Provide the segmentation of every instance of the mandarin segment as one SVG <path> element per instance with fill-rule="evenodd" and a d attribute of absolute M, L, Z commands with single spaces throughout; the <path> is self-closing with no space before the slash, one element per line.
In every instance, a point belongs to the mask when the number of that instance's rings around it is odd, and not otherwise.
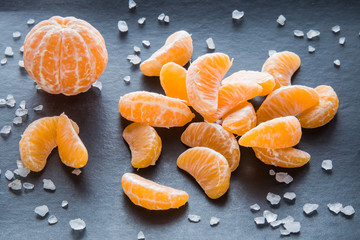
<path fill-rule="evenodd" d="M 293 85 L 279 88 L 272 92 L 264 101 L 259 108 L 257 112 L 257 117 L 258 123 L 264 122 L 270 120 L 274 118 L 286 116 L 295 116 L 309 108 L 319 103 L 319 94 L 312 88 L 300 85 Z"/>
<path fill-rule="evenodd" d="M 297 144 L 300 140 L 302 134 L 301 127 L 300 123 L 296 117 L 290 116 L 282 117 L 276 118 L 260 124 L 254 128 L 244 134 L 239 140 L 239 145 L 247 147 L 252 147 L 269 148 L 274 149 L 291 147 Z"/>
<path fill-rule="evenodd" d="M 298 149 L 292 148 L 275 149 L 263 148 L 256 148 L 254 147 L 253 149 L 257 158 L 266 164 L 285 168 L 294 168 L 303 166 L 308 162 L 309 162 L 311 155 L 306 152 Z"/>
<path fill-rule="evenodd" d="M 164 46 L 163 46 L 158 50 L 148 59 L 141 63 L 140 68 L 143 74 L 147 76 L 159 76 L 162 66 L 169 62 L 173 62 L 180 65 L 180 66 L 184 66 L 190 59 L 192 55 L 193 49 L 192 40 L 191 35 L 187 32 L 183 30 L 174 33 L 168 37 L 166 41 Z"/>
<path fill-rule="evenodd" d="M 186 78 L 186 83 L 187 93 L 189 100 L 190 104 L 196 111 L 202 115 L 208 115 L 215 114 L 217 110 L 218 106 L 218 94 L 220 87 L 220 82 L 231 66 L 232 62 L 226 54 L 222 53 L 213 53 L 211 54 L 206 54 L 196 59 L 190 66 L 187 73 Z"/>
<path fill-rule="evenodd" d="M 143 91 L 129 93 L 121 97 L 118 105 L 120 113 L 123 117 L 131 121 L 137 122 L 141 122 L 157 127 L 170 127 L 183 126 L 187 123 L 191 121 L 195 116 L 191 111 L 187 105 L 178 99 L 168 97 L 160 94 Z"/>
<path fill-rule="evenodd" d="M 173 208 L 178 208 L 186 204 L 189 198 L 188 194 L 184 191 L 176 189 L 156 183 L 132 173 L 125 173 L 122 177 L 121 183 L 124 192 L 134 204 L 150 210 L 165 210 Z"/>
<path fill-rule="evenodd" d="M 241 136 L 256 126 L 257 118 L 256 119 L 256 114 L 254 108 L 252 104 L 248 102 L 244 102 L 229 113 L 223 117 L 223 121 L 222 124 L 223 128 L 230 132 L 235 134 Z"/>
<path fill-rule="evenodd" d="M 155 165 L 155 164 L 159 157 L 161 152 L 162 146 L 161 139 L 154 128 L 146 124 L 142 123 L 132 123 L 125 128 L 123 132 L 123 137 L 129 145 L 131 152 L 132 158 L 131 163 L 134 168 L 145 168 L 151 165 Z"/>
<path fill-rule="evenodd" d="M 320 127 L 326 124 L 332 120 L 336 114 L 339 106 L 339 100 L 337 94 L 331 86 L 321 85 L 315 88 L 316 92 L 320 95 L 320 100 L 318 104 L 306 110 L 299 115 L 298 118 L 303 128 L 315 128 Z"/>
<path fill-rule="evenodd" d="M 291 77 L 297 70 L 300 67 L 301 63 L 300 57 L 296 54 L 288 51 L 280 52 L 274 54 L 267 59 L 264 64 L 262 68 L 262 72 L 266 72 L 271 74 L 275 80 L 275 89 L 276 89 L 282 86 L 287 86 L 291 85 Z"/>
<path fill-rule="evenodd" d="M 212 149 L 218 152 L 224 156 L 227 160 L 231 171 L 233 171 L 238 167 L 240 160 L 240 151 L 239 146 L 235 137 L 231 133 L 224 129 L 221 125 L 213 123 L 201 122 L 196 123 L 191 123 L 186 129 L 181 136 L 181 141 L 186 145 L 193 147 L 207 147 Z"/>
<path fill-rule="evenodd" d="M 177 166 L 181 169 L 187 172 L 193 176 L 202 188 L 208 197 L 212 199 L 216 199 L 224 195 L 228 189 L 230 184 L 230 180 L 231 172 L 227 161 L 224 156 L 217 152 L 209 148 L 203 147 L 196 147 L 187 150 L 180 155 L 177 160 Z"/>

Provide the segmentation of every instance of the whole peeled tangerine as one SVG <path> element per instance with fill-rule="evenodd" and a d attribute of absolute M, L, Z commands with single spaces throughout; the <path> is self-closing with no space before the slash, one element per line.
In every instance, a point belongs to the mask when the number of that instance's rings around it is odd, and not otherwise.
<path fill-rule="evenodd" d="M 104 39 L 97 29 L 85 21 L 72 17 L 64 17 L 55 16 L 47 20 L 45 20 L 36 25 L 27 35 L 24 44 L 24 53 L 23 58 L 25 68 L 35 82 L 46 92 L 53 94 L 75 95 L 87 91 L 103 72 L 108 62 L 108 54 L 106 48 Z"/>

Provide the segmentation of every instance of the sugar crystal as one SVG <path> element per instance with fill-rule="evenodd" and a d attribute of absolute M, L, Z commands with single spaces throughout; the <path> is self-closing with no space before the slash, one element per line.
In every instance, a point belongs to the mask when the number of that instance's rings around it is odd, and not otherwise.
<path fill-rule="evenodd" d="M 349 216 L 353 215 L 355 212 L 354 208 L 350 205 L 346 206 L 341 209 L 341 211 L 344 215 Z"/>
<path fill-rule="evenodd" d="M 10 181 L 14 178 L 14 173 L 12 171 L 8 170 L 6 170 L 5 174 L 5 178 Z"/>
<path fill-rule="evenodd" d="M 64 200 L 63 200 L 61 204 L 62 208 L 67 208 L 68 206 L 68 201 Z"/>
<path fill-rule="evenodd" d="M 72 174 L 79 176 L 80 175 L 82 171 L 80 169 L 76 168 L 72 171 Z"/>
<path fill-rule="evenodd" d="M 131 9 L 132 9 L 136 7 L 136 2 L 133 0 L 129 0 L 128 6 L 130 10 Z"/>
<path fill-rule="evenodd" d="M 128 31 L 128 27 L 126 22 L 121 20 L 119 21 L 118 22 L 118 28 L 120 32 L 124 33 Z"/>
<path fill-rule="evenodd" d="M 284 26 L 286 21 L 286 18 L 282 15 L 280 15 L 277 19 L 277 23 L 282 26 Z"/>
<path fill-rule="evenodd" d="M 331 29 L 333 32 L 333 33 L 337 33 L 340 32 L 340 26 L 338 25 L 333 26 Z"/>
<path fill-rule="evenodd" d="M 6 47 L 4 54 L 5 52 L 5 56 L 11 57 L 15 54 L 14 53 L 11 47 Z"/>
<path fill-rule="evenodd" d="M 270 223 L 277 220 L 278 215 L 268 210 L 264 210 L 263 215 L 268 223 Z"/>
<path fill-rule="evenodd" d="M 211 217 L 210 220 L 210 226 L 215 226 L 219 224 L 220 220 L 219 218 L 215 217 Z"/>
<path fill-rule="evenodd" d="M 312 46 L 310 44 L 308 47 L 308 52 L 311 53 L 315 52 L 316 49 Z"/>
<path fill-rule="evenodd" d="M 140 230 L 137 236 L 138 240 L 145 240 L 145 236 L 143 232 L 141 231 Z"/>
<path fill-rule="evenodd" d="M 11 126 L 7 125 L 5 125 L 5 127 L 4 125 L 0 131 L 0 135 L 3 137 L 8 137 L 10 135 L 11 131 Z"/>
<path fill-rule="evenodd" d="M 242 11 L 234 10 L 232 13 L 232 19 L 236 20 L 240 20 L 244 15 L 244 11 Z"/>
<path fill-rule="evenodd" d="M 46 215 L 49 211 L 48 207 L 46 206 L 48 205 L 43 205 L 36 207 L 34 210 L 34 212 L 40 216 L 41 217 L 47 216 Z"/>
<path fill-rule="evenodd" d="M 28 182 L 24 182 L 23 185 L 24 189 L 29 190 L 33 190 L 34 188 L 34 184 Z"/>
<path fill-rule="evenodd" d="M 48 179 L 43 179 L 43 187 L 45 190 L 49 190 L 54 191 L 56 190 L 56 187 L 52 180 Z"/>
<path fill-rule="evenodd" d="M 33 110 L 37 113 L 41 112 L 43 109 L 43 105 L 39 105 L 33 108 Z"/>
<path fill-rule="evenodd" d="M 268 53 L 269 57 L 270 57 L 278 52 L 275 50 L 269 50 Z"/>
<path fill-rule="evenodd" d="M 19 39 L 21 37 L 21 33 L 18 31 L 15 32 L 14 31 L 12 35 L 14 39 Z"/>
<path fill-rule="evenodd" d="M 188 216 L 188 220 L 191 222 L 197 223 L 200 222 L 201 218 L 199 215 L 189 214 Z"/>
<path fill-rule="evenodd" d="M 167 14 L 164 18 L 164 22 L 167 23 L 171 22 L 170 21 L 170 19 L 168 15 Z"/>
<path fill-rule="evenodd" d="M 50 217 L 49 215 L 48 222 L 51 226 L 52 225 L 57 223 L 58 221 L 58 220 L 55 215 L 51 215 Z"/>
<path fill-rule="evenodd" d="M 304 36 L 304 32 L 300 30 L 294 30 L 294 36 L 297 37 L 303 37 Z"/>
<path fill-rule="evenodd" d="M 165 17 L 165 15 L 166 14 L 162 13 L 158 16 L 158 20 L 161 21 L 163 21 Z"/>
<path fill-rule="evenodd" d="M 334 60 L 334 65 L 338 67 L 340 67 L 341 63 L 339 59 L 335 59 L 337 60 Z"/>
<path fill-rule="evenodd" d="M 141 51 L 140 47 L 136 46 L 133 47 L 135 53 L 140 53 Z"/>
<path fill-rule="evenodd" d="M 312 39 L 319 36 L 320 34 L 320 32 L 316 30 L 311 29 L 311 31 L 310 29 L 307 33 L 307 37 L 308 39 Z"/>
<path fill-rule="evenodd" d="M 327 171 L 331 171 L 333 167 L 332 162 L 332 160 L 323 160 L 322 163 L 322 165 L 321 165 L 323 169 Z"/>
<path fill-rule="evenodd" d="M 250 206 L 250 210 L 254 212 L 256 212 L 260 210 L 260 206 L 258 204 L 254 204 Z"/>
<path fill-rule="evenodd" d="M 206 41 L 208 49 L 213 50 L 215 49 L 215 45 L 213 40 L 211 37 L 206 40 Z"/>
<path fill-rule="evenodd" d="M 98 80 L 96 81 L 91 85 L 94 87 L 100 90 L 101 92 L 102 88 L 102 82 Z"/>
<path fill-rule="evenodd" d="M 23 121 L 22 122 L 22 117 L 18 117 L 18 116 L 14 118 L 13 121 L 12 120 L 14 126 L 20 126 L 21 125 Z"/>
<path fill-rule="evenodd" d="M 289 201 L 291 201 L 295 200 L 296 196 L 297 195 L 293 192 L 287 192 L 283 195 L 284 199 L 285 199 Z"/>
<path fill-rule="evenodd" d="M 76 219 L 70 220 L 69 223 L 72 229 L 75 230 L 82 230 L 86 228 L 86 224 L 82 219 L 78 218 Z"/>
<path fill-rule="evenodd" d="M 291 233 L 296 233 L 300 232 L 301 226 L 300 222 L 288 222 L 284 224 L 284 228 L 290 232 Z"/>
<path fill-rule="evenodd" d="M 265 217 L 261 216 L 259 217 L 255 217 L 254 220 L 256 224 L 257 225 L 264 225 L 265 223 Z"/>
<path fill-rule="evenodd" d="M 340 45 L 344 45 L 345 43 L 346 38 L 344 37 L 340 37 L 339 39 L 339 43 Z"/>
<path fill-rule="evenodd" d="M 28 18 L 27 24 L 29 25 L 33 25 L 35 22 L 35 20 L 31 18 L 29 20 Z"/>
<path fill-rule="evenodd" d="M 146 19 L 145 17 L 142 17 L 138 19 L 138 24 L 143 25 L 145 23 Z"/>
<path fill-rule="evenodd" d="M 8 184 L 8 187 L 13 190 L 17 191 L 22 189 L 22 184 L 20 180 L 19 179 L 15 179 L 15 180 Z"/>
<path fill-rule="evenodd" d="M 279 195 L 269 192 L 266 197 L 266 198 L 270 203 L 271 205 L 275 205 L 279 204 L 279 203 L 281 199 L 281 197 Z"/>
<path fill-rule="evenodd" d="M 150 41 L 146 40 L 143 40 L 142 43 L 144 46 L 148 48 L 149 46 L 150 48 Z"/>
<path fill-rule="evenodd" d="M 0 64 L 3 65 L 7 63 L 7 58 L 4 58 L 0 60 Z"/>
<path fill-rule="evenodd" d="M 327 204 L 327 206 L 329 210 L 330 211 L 336 214 L 337 214 L 342 210 L 343 206 L 341 203 L 331 203 Z"/>
<path fill-rule="evenodd" d="M 124 83 L 130 83 L 131 77 L 129 76 L 126 76 L 122 79 L 126 82 Z"/>
<path fill-rule="evenodd" d="M 320 205 L 316 204 L 307 203 L 303 206 L 303 210 L 307 216 L 308 215 L 309 215 L 315 212 L 319 206 Z"/>

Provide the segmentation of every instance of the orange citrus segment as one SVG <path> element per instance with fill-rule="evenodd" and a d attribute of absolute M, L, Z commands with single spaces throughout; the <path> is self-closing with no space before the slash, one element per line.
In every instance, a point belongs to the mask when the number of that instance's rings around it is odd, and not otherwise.
<path fill-rule="evenodd" d="M 142 123 L 132 123 L 125 128 L 123 132 L 123 137 L 130 147 L 132 158 L 131 163 L 134 168 L 145 168 L 151 165 L 155 165 L 155 164 L 158 159 L 161 152 L 162 146 L 161 139 L 154 128 L 146 124 Z"/>
<path fill-rule="evenodd" d="M 293 168 L 300 167 L 306 164 L 310 159 L 310 154 L 304 151 L 293 148 L 274 149 L 264 148 L 253 148 L 254 151 L 257 158 L 266 164 L 286 168 Z"/>
<path fill-rule="evenodd" d="M 169 62 L 164 65 L 161 70 L 160 75 L 160 82 L 163 89 L 168 97 L 177 98 L 186 101 L 186 104 L 189 105 L 188 96 L 187 98 L 186 81 L 186 73 L 187 73 L 186 69 L 175 63 L 171 62 Z"/>
<path fill-rule="evenodd" d="M 224 156 L 227 160 L 231 171 L 233 171 L 238 167 L 240 159 L 240 151 L 239 146 L 235 137 L 229 132 L 224 129 L 221 125 L 213 123 L 201 122 L 196 123 L 191 123 L 186 129 L 183 133 L 181 137 L 181 141 L 186 145 L 193 147 L 207 147 L 212 149 L 218 152 Z"/>
<path fill-rule="evenodd" d="M 178 208 L 184 205 L 188 200 L 188 194 L 184 191 L 165 186 L 146 179 L 135 174 L 131 173 L 125 173 L 122 177 L 122 187 L 124 192 L 134 204 L 145 208 L 151 210 L 166 210 L 172 208 Z"/>
<path fill-rule="evenodd" d="M 274 54 L 267 59 L 264 64 L 262 68 L 262 72 L 266 72 L 271 74 L 274 78 L 275 80 L 275 84 L 276 84 L 274 89 L 276 89 L 282 86 L 286 86 L 291 85 L 291 78 L 294 73 L 300 67 L 301 63 L 300 57 L 296 54 L 292 52 L 286 51 L 282 52 L 279 52 Z"/>
<path fill-rule="evenodd" d="M 249 147 L 254 147 L 269 148 L 274 149 L 291 147 L 297 144 L 300 140 L 302 134 L 301 127 L 300 123 L 296 117 L 290 116 L 282 117 L 276 118 L 260 124 L 254 128 L 244 134 L 239 140 L 239 145 Z"/>
<path fill-rule="evenodd" d="M 256 114 L 254 108 L 252 104 L 248 102 L 244 102 L 234 109 L 228 114 L 223 117 L 223 120 L 222 124 L 223 128 L 230 132 L 241 136 L 251 129 L 255 127 L 257 122 L 256 118 Z"/>
<path fill-rule="evenodd" d="M 192 40 L 191 36 L 187 31 L 182 30 L 177 32 L 176 32 L 169 36 L 166 41 L 164 46 L 163 46 L 158 50 L 148 59 L 143 62 L 140 66 L 142 73 L 147 76 L 159 76 L 162 66 L 169 62 L 173 62 L 178 64 L 183 67 L 190 59 L 192 55 L 193 49 Z"/>
<path fill-rule="evenodd" d="M 21 159 L 25 166 L 31 170 L 37 172 L 41 171 L 45 167 L 48 157 L 52 151 L 57 145 L 57 135 L 58 115 L 53 117 L 45 117 L 37 120 L 31 123 L 26 129 L 23 134 L 19 144 L 19 148 Z M 71 121 L 76 133 L 78 134 L 79 129 L 75 122 Z"/>
<path fill-rule="evenodd" d="M 187 73 L 186 80 L 186 85 L 188 98 L 191 105 L 194 109 L 202 115 L 208 115 L 215 114 L 218 106 L 218 94 L 220 86 L 220 82 L 231 66 L 232 62 L 226 54 L 220 53 L 214 53 L 210 54 L 206 54 L 200 57 L 193 62 L 190 66 Z"/>
<path fill-rule="evenodd" d="M 203 147 L 196 147 L 187 150 L 180 155 L 177 160 L 177 166 L 183 170 L 184 170 L 193 176 L 205 192 L 209 198 L 216 199 L 220 197 L 225 194 L 229 187 L 230 183 L 230 179 L 231 173 L 227 162 L 223 155 L 209 148 Z"/>
<path fill-rule="evenodd" d="M 144 91 L 139 91 L 127 94 L 121 97 L 119 103 L 119 110 L 122 116 L 127 119 L 131 121 L 137 122 L 141 122 L 157 127 L 169 127 L 182 126 L 191 121 L 195 116 L 191 111 L 187 105 L 180 100 L 155 93 L 148 92 Z"/>
<path fill-rule="evenodd" d="M 336 114 L 339 106 L 339 101 L 336 93 L 331 86 L 321 85 L 315 88 L 316 92 L 320 95 L 320 100 L 318 104 L 306 110 L 299 115 L 298 118 L 303 128 L 314 128 L 322 126 L 326 124 L 332 120 Z"/>
<path fill-rule="evenodd" d="M 205 121 L 210 122 L 214 122 L 223 116 L 230 111 L 235 107 L 240 104 L 246 101 L 259 95 L 262 91 L 262 87 L 254 81 L 228 81 L 220 87 L 219 93 L 218 108 L 215 114 L 203 114 Z"/>
<path fill-rule="evenodd" d="M 242 70 L 235 73 L 226 78 L 222 81 L 222 84 L 225 84 L 229 81 L 235 81 L 233 80 L 242 81 L 253 81 L 260 85 L 262 87 L 262 91 L 259 95 L 259 96 L 263 96 L 267 95 L 272 91 L 275 86 L 275 82 L 274 77 L 270 74 L 265 72 L 249 71 Z"/>
<path fill-rule="evenodd" d="M 270 120 L 274 118 L 285 116 L 294 116 L 315 105 L 319 102 L 319 94 L 312 88 L 300 85 L 294 85 L 290 86 L 282 87 L 274 91 L 269 95 L 267 97 L 261 105 L 257 112 L 257 117 L 258 123 L 264 122 Z"/>
<path fill-rule="evenodd" d="M 56 136 L 58 147 L 58 151 L 62 162 L 66 165 L 70 167 L 76 168 L 80 168 L 85 166 L 88 160 L 88 153 L 86 148 L 81 140 L 77 134 L 71 123 L 69 118 L 63 113 L 59 118 L 57 128 L 57 138 Z"/>

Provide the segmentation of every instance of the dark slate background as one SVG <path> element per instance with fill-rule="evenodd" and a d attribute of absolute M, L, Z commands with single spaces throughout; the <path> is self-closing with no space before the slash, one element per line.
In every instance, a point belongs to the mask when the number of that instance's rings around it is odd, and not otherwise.
<path fill-rule="evenodd" d="M 251 214 L 249 205 L 259 203 L 262 211 L 268 209 L 278 214 L 280 219 L 290 215 L 302 224 L 301 233 L 290 237 L 305 239 L 358 239 L 360 235 L 359 211 L 360 171 L 359 95 L 360 55 L 360 2 L 354 1 L 154 1 L 137 0 L 137 10 L 129 11 L 126 1 L 88 1 L 82 0 L 53 1 L 49 0 L 29 1 L 8 0 L 0 2 L 0 48 L 2 57 L 6 46 L 12 46 L 15 53 L 4 66 L 0 66 L 0 98 L 4 98 L 10 93 L 15 96 L 18 105 L 12 109 L 6 108 L 0 109 L 0 126 L 11 124 L 16 109 L 21 100 L 26 100 L 30 112 L 28 122 L 20 127 L 14 127 L 8 139 L 0 138 L 0 235 L 2 239 L 135 239 L 141 229 L 148 239 L 280 239 L 279 229 L 272 230 L 270 226 L 257 228 L 252 219 L 262 213 Z M 218 200 L 210 200 L 192 178 L 176 167 L 176 159 L 187 148 L 179 140 L 184 128 L 156 129 L 163 140 L 163 150 L 156 166 L 136 171 L 131 166 L 129 149 L 121 135 L 124 128 L 129 122 L 121 118 L 117 108 L 119 97 L 131 91 L 144 90 L 163 93 L 158 78 L 144 77 L 138 67 L 132 67 L 126 59 L 127 54 L 133 54 L 133 45 L 141 46 L 141 59 L 146 59 L 163 44 L 167 36 L 174 32 L 183 29 L 192 34 L 194 49 L 193 59 L 207 52 L 205 40 L 212 36 L 216 45 L 216 51 L 223 52 L 235 59 L 228 74 L 241 70 L 260 70 L 268 54 L 268 49 L 295 51 L 301 58 L 302 64 L 291 83 L 315 87 L 321 84 L 331 85 L 339 96 L 340 104 L 337 116 L 326 126 L 311 130 L 303 130 L 303 137 L 297 147 L 310 153 L 312 157 L 311 162 L 302 168 L 287 170 L 295 180 L 289 185 L 279 184 L 268 174 L 268 170 L 285 171 L 264 164 L 255 158 L 251 149 L 241 148 L 241 162 L 239 168 L 232 174 L 231 187 L 227 194 Z M 109 55 L 109 60 L 106 70 L 99 80 L 103 83 L 103 90 L 91 89 L 86 93 L 71 97 L 51 95 L 41 91 L 36 91 L 29 75 L 18 67 L 18 60 L 22 58 L 18 51 L 30 29 L 25 22 L 30 18 L 35 18 L 37 23 L 54 15 L 73 16 L 86 20 L 98 29 L 104 37 Z M 26 180 L 35 184 L 35 190 L 31 192 L 22 191 L 17 194 L 9 191 L 4 174 L 7 169 L 14 170 L 19 157 L 18 144 L 22 133 L 27 125 L 40 117 L 58 115 L 64 112 L 80 125 L 80 135 L 89 152 L 89 161 L 80 176 L 71 175 L 72 170 L 61 163 L 56 149 L 50 156 L 46 168 L 40 173 L 31 173 Z M 135 172 L 154 181 L 187 191 L 190 196 L 188 204 L 180 209 L 161 212 L 148 211 L 132 204 L 122 192 L 121 177 L 125 172 Z M 270 191 L 281 195 L 287 191 L 294 191 L 297 195 L 296 203 L 290 205 L 282 200 L 278 208 L 272 208 L 264 197 Z M 338 201 L 346 205 L 351 204 L 358 212 L 350 219 L 330 213 L 325 204 Z M 51 214 L 55 214 L 60 221 L 55 225 L 49 226 L 46 219 L 39 219 L 33 211 L 35 207 L 47 203 Z M 292 33 L 296 28 L 305 32 L 311 29 L 320 30 L 321 36 L 317 39 L 295 38 Z M 85 220 L 87 227 L 83 233 L 72 232 L 68 220 L 79 217 Z M 308 218 L 303 214 L 302 207 L 305 203 L 319 203 L 318 214 Z M 53 194 L 42 190 L 42 178 L 51 178 L 58 188 Z M 326 173 L 320 167 L 323 159 L 332 159 L 334 167 L 332 173 Z M 116 25 L 119 20 L 127 21 L 129 28 L 128 34 L 120 35 Z M 231 14 L 234 9 L 246 11 L 242 21 L 232 21 Z M 188 223 L 187 214 L 199 214 L 202 218 L 199 224 Z M 158 23 L 157 16 L 163 12 L 170 16 L 170 24 Z M 286 25 L 280 28 L 275 20 L 281 13 L 287 18 Z M 220 217 L 221 221 L 217 227 L 209 227 L 210 216 Z M 23 34 L 19 41 L 12 40 L 12 33 L 17 30 Z M 34 113 L 32 107 L 44 104 L 44 111 L 39 114 Z M 331 27 L 338 24 L 342 27 L 339 34 L 331 33 Z M 141 45 L 141 40 L 151 41 L 151 47 L 145 50 Z M 60 207 L 62 200 L 69 200 L 69 207 L 66 211 Z M 136 21 L 141 17 L 147 17 L 145 25 L 140 27 Z M 310 55 L 306 49 L 310 44 L 316 48 L 316 52 Z M 340 36 L 346 36 L 345 46 L 337 44 Z M 132 77 L 130 85 L 126 85 L 122 79 L 127 75 Z M 333 62 L 337 58 L 341 60 L 341 68 L 334 67 Z M 252 102 L 257 106 L 261 99 Z"/>

